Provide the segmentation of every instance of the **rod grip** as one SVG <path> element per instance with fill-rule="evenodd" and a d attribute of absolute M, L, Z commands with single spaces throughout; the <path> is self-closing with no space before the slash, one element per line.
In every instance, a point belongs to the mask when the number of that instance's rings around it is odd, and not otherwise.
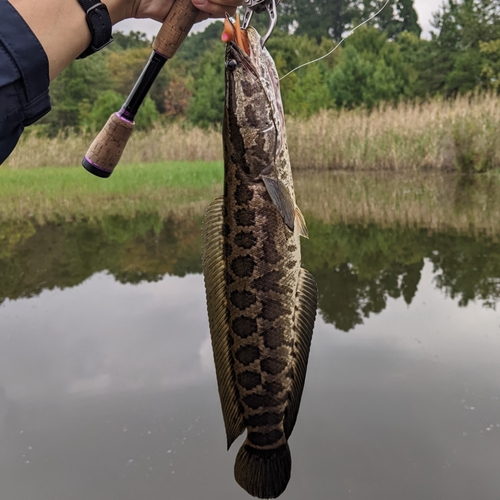
<path fill-rule="evenodd" d="M 195 22 L 200 12 L 192 3 L 191 0 L 176 0 L 166 17 L 153 43 L 153 49 L 166 58 L 169 59 L 173 57 L 184 40 Z"/>
<path fill-rule="evenodd" d="M 135 123 L 124 119 L 117 113 L 113 113 L 92 143 L 82 161 L 82 165 L 90 172 L 100 177 L 106 178 L 110 176 L 120 159 L 133 130 Z"/>

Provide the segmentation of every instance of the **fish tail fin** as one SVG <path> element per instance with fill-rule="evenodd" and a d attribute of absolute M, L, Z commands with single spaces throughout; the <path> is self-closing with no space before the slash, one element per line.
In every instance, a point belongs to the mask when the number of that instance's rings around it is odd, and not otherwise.
<path fill-rule="evenodd" d="M 263 450 L 255 448 L 246 440 L 241 447 L 236 458 L 234 471 L 236 480 L 240 486 L 248 492 L 252 496 L 264 499 L 276 498 L 281 495 L 286 488 L 291 475 L 291 456 L 288 444 L 286 443 L 273 450 Z"/>

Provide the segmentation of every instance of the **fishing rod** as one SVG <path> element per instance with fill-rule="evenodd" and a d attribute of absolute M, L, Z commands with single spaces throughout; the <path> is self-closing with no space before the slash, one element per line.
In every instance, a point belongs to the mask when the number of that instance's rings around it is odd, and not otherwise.
<path fill-rule="evenodd" d="M 175 0 L 153 43 L 153 51 L 146 65 L 121 109 L 111 115 L 99 134 L 95 138 L 86 153 L 82 161 L 83 167 L 92 174 L 102 178 L 109 177 L 118 163 L 135 126 L 134 118 L 153 83 L 166 61 L 173 57 L 184 40 L 197 18 L 200 11 L 192 4 L 191 0 Z"/>

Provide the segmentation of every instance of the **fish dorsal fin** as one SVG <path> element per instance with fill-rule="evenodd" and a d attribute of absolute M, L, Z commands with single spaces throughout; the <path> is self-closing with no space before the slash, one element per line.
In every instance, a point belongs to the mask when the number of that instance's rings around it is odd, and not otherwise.
<path fill-rule="evenodd" d="M 304 217 L 302 213 L 298 207 L 295 207 L 295 221 L 297 224 L 299 228 L 299 235 L 308 239 L 309 238 L 308 231 Z"/>
<path fill-rule="evenodd" d="M 228 307 L 226 294 L 223 227 L 223 197 L 219 197 L 212 202 L 206 211 L 202 234 L 203 265 L 210 331 L 218 386 L 226 432 L 228 449 L 232 443 L 245 429 L 241 411 L 237 397 L 235 379 L 231 357 L 229 339 Z"/>
<path fill-rule="evenodd" d="M 295 202 L 292 198 L 285 184 L 279 179 L 270 176 L 262 175 L 262 178 L 273 203 L 283 218 L 284 221 L 290 230 L 294 231 L 295 217 Z"/>
<path fill-rule="evenodd" d="M 305 380 L 310 348 L 312 337 L 317 305 L 317 285 L 312 275 L 306 269 L 300 269 L 299 281 L 295 303 L 294 326 L 294 343 L 292 353 L 294 359 L 293 366 L 293 379 L 288 404 L 285 412 L 284 427 L 285 434 L 288 439 L 294 427 L 298 413 Z"/>

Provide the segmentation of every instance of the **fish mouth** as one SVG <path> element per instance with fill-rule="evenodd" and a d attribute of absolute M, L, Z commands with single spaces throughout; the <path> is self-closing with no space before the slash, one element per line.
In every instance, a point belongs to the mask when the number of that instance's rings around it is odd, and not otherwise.
<path fill-rule="evenodd" d="M 259 65 L 259 59 L 257 55 L 257 51 L 261 47 L 257 41 L 258 49 L 255 43 L 249 43 L 249 52 L 247 53 L 244 47 L 240 46 L 237 41 L 232 41 L 232 40 L 226 43 L 226 67 L 232 59 L 237 62 L 237 64 L 242 66 L 249 70 L 257 76 L 258 74 L 257 69 Z M 247 33 L 255 32 L 254 28 L 249 27 Z M 251 34 L 247 39 L 251 40 Z"/>

